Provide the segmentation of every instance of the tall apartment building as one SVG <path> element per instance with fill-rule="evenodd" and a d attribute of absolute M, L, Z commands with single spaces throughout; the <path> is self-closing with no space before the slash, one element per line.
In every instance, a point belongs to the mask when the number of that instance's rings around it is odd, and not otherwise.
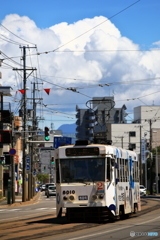
<path fill-rule="evenodd" d="M 116 108 L 114 107 L 115 103 L 114 101 L 114 97 L 95 97 L 90 101 L 91 105 L 92 106 L 88 106 L 88 109 L 81 109 L 77 106 L 76 108 L 77 114 L 76 113 L 77 120 L 76 122 L 77 126 L 76 130 L 77 132 L 76 136 L 78 139 L 93 140 L 93 136 L 97 138 L 98 139 L 102 138 L 105 139 L 109 137 L 107 135 L 108 133 L 106 125 L 108 123 L 126 123 L 126 119 L 125 118 L 126 114 L 125 112 L 126 108 L 124 104 L 121 108 Z"/>

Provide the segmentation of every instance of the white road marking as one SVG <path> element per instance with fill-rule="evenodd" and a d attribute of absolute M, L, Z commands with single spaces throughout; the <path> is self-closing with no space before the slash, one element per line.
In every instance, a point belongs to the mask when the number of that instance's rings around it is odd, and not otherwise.
<path fill-rule="evenodd" d="M 8 209 L 8 211 L 17 211 L 21 209 L 19 209 Z"/>
<path fill-rule="evenodd" d="M 76 240 L 85 238 L 89 237 L 93 237 L 104 234 L 117 231 L 128 228 L 129 227 L 131 227 L 131 225 L 127 225 L 127 226 L 119 228 L 106 231 L 98 233 L 87 235 L 86 235 L 79 237 L 68 239 L 69 240 Z M 140 225 L 145 224 L 149 222 L 155 221 L 155 220 L 160 218 L 160 216 L 158 217 L 147 221 L 137 224 Z"/>
<path fill-rule="evenodd" d="M 15 211 L 19 211 L 23 212 L 28 211 L 33 211 L 33 210 L 37 211 L 50 210 L 56 210 L 56 208 L 39 208 L 35 209 L 0 209 L 0 212 L 6 212 L 13 211 L 11 212 Z"/>

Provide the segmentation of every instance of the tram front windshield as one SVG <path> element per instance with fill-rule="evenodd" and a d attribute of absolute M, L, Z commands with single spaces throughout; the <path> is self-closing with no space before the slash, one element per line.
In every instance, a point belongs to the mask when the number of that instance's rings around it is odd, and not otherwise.
<path fill-rule="evenodd" d="M 62 159 L 60 160 L 61 172 L 61 181 L 62 183 L 77 182 L 96 181 L 105 181 L 105 159 L 103 158 L 87 158 L 85 159 Z"/>

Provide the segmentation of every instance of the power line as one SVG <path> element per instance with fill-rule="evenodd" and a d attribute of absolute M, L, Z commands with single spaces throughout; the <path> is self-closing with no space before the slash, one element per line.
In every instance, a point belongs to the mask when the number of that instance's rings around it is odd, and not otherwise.
<path fill-rule="evenodd" d="M 18 38 L 24 41 L 33 45 L 37 45 L 35 44 L 30 42 L 25 40 L 26 39 L 23 39 L 11 31 L 3 25 L 0 23 L 0 25 L 4 28 L 9 32 Z"/>

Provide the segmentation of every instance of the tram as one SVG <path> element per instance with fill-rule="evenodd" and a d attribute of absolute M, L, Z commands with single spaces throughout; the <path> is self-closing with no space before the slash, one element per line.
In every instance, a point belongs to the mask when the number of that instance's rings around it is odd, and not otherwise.
<path fill-rule="evenodd" d="M 137 155 L 134 151 L 127 150 L 110 145 L 100 144 L 88 144 L 88 141 L 82 141 L 78 140 L 74 145 L 70 145 L 62 146 L 56 149 L 54 155 L 55 160 L 56 190 L 56 196 L 57 218 L 62 215 L 63 207 L 66 211 L 67 221 L 71 221 L 80 219 L 84 221 L 91 220 L 105 221 L 107 219 L 126 218 L 131 214 L 141 210 L 139 184 L 139 163 Z"/>

